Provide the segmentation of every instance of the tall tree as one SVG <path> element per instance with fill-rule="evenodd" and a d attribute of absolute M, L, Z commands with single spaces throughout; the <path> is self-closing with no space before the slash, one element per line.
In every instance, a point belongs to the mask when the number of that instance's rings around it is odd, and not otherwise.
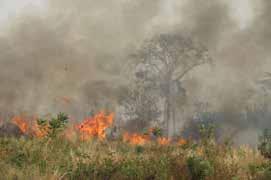
<path fill-rule="evenodd" d="M 211 59 L 206 48 L 198 42 L 189 37 L 176 34 L 161 34 L 155 36 L 152 38 L 145 41 L 141 47 L 132 56 L 134 62 L 136 62 L 136 78 L 141 79 L 150 90 L 156 90 L 160 95 L 163 100 L 163 116 L 164 114 L 163 121 L 164 121 L 167 134 L 169 137 L 170 123 L 173 123 L 174 129 L 176 125 L 176 98 L 185 94 L 185 90 L 182 86 L 182 81 L 187 74 L 197 67 L 211 62 Z"/>

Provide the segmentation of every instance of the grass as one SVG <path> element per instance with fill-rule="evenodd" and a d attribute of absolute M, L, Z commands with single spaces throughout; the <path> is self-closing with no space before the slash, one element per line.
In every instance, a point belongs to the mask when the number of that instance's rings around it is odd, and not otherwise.
<path fill-rule="evenodd" d="M 0 138 L 0 173 L 2 179 L 47 179 L 95 179 L 99 180 L 112 179 L 189 179 L 197 180 L 206 179 L 223 179 L 227 180 L 232 179 L 270 179 L 271 167 L 269 160 L 264 158 L 258 150 L 253 150 L 248 147 L 243 147 L 235 148 L 222 144 L 218 145 L 214 141 L 210 141 L 208 144 L 199 142 L 198 143 L 192 142 L 182 146 L 177 145 L 161 146 L 154 143 L 143 146 L 132 146 L 119 141 L 101 141 L 93 139 L 87 142 L 71 141 L 59 137 L 57 138 L 32 139 L 24 138 Z"/>
<path fill-rule="evenodd" d="M 31 179 L 46 180 L 58 180 L 62 179 L 73 180 L 89 179 L 100 180 L 128 180 L 132 179 L 139 180 L 184 180 L 188 179 L 195 180 L 259 180 L 267 180 L 271 179 L 271 164 L 270 160 L 271 148 L 271 131 L 264 131 L 263 135 L 260 140 L 258 149 L 253 149 L 247 146 L 234 147 L 228 142 L 217 144 L 214 137 L 214 130 L 213 126 L 200 126 L 200 137 L 202 138 L 197 141 L 189 140 L 185 143 L 179 144 L 174 143 L 162 145 L 159 145 L 156 141 L 150 142 L 142 146 L 124 143 L 121 138 L 118 140 L 99 140 L 99 138 L 92 138 L 86 141 L 82 141 L 78 135 L 65 132 L 68 129 L 67 122 L 68 117 L 64 114 L 60 113 L 57 117 L 52 119 L 51 121 L 39 119 L 38 123 L 41 127 L 46 129 L 47 135 L 38 137 L 32 136 L 24 136 L 20 138 L 4 137 L 0 137 L 0 179 L 9 180 L 27 180 Z"/>

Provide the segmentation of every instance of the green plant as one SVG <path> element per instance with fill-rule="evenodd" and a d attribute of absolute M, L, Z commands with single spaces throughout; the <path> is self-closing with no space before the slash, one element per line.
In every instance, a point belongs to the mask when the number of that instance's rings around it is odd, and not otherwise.
<path fill-rule="evenodd" d="M 142 175 L 142 170 L 141 170 L 139 165 L 138 167 L 139 161 L 135 159 L 136 160 L 132 160 L 132 159 L 130 160 L 126 160 L 121 163 L 121 167 L 120 170 L 121 174 L 125 177 L 123 178 L 130 179 L 140 179 L 140 178 Z"/>
<path fill-rule="evenodd" d="M 163 133 L 161 128 L 157 127 L 153 128 L 153 131 L 152 132 L 154 136 L 159 137 L 163 136 Z"/>
<path fill-rule="evenodd" d="M 269 129 L 265 129 L 259 139 L 259 144 L 258 148 L 262 155 L 267 158 L 270 159 L 271 159 L 271 130 Z"/>
<path fill-rule="evenodd" d="M 142 146 L 136 146 L 135 148 L 135 152 L 138 154 L 140 154 L 144 152 L 144 147 Z"/>
<path fill-rule="evenodd" d="M 208 176 L 212 175 L 214 171 L 214 169 L 211 164 L 208 160 L 204 160 L 203 158 L 199 157 L 192 156 L 187 159 L 187 163 L 189 171 L 193 180 L 203 180 Z"/>
<path fill-rule="evenodd" d="M 45 130 L 48 126 L 47 136 L 52 138 L 53 137 L 57 137 L 61 131 L 62 132 L 65 129 L 66 125 L 68 122 L 68 116 L 64 113 L 60 112 L 57 116 L 58 117 L 53 118 L 49 121 L 45 119 L 37 119 L 37 123 L 38 125 L 41 130 Z"/>
<path fill-rule="evenodd" d="M 259 165 L 255 164 L 249 164 L 249 171 L 253 179 L 262 180 L 270 180 L 271 178 L 271 164 L 269 163 L 264 163 Z"/>
<path fill-rule="evenodd" d="M 199 130 L 201 138 L 203 141 L 207 141 L 211 139 L 214 139 L 215 135 L 215 125 L 212 123 L 200 123 L 199 126 Z"/>
<path fill-rule="evenodd" d="M 22 152 L 15 152 L 10 158 L 10 162 L 20 168 L 22 168 L 25 163 L 27 160 L 26 154 Z"/>

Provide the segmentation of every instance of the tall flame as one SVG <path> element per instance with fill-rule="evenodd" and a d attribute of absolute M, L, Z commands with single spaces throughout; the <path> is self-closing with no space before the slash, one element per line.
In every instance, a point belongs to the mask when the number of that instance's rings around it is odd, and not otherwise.
<path fill-rule="evenodd" d="M 19 127 L 19 128 L 22 132 L 24 134 L 30 135 L 38 138 L 45 137 L 48 133 L 48 126 L 43 127 L 39 127 L 39 125 L 37 123 L 37 117 L 34 116 L 30 118 L 31 117 L 27 118 L 23 116 L 14 116 L 11 121 L 17 126 Z"/>
<path fill-rule="evenodd" d="M 16 116 L 12 118 L 12 122 L 19 127 L 20 130 L 25 134 L 28 132 L 29 126 L 26 119 L 24 117 L 20 116 Z"/>
<path fill-rule="evenodd" d="M 93 137 L 97 137 L 101 140 L 105 139 L 106 137 L 106 129 L 110 127 L 113 124 L 114 114 L 112 113 L 108 115 L 107 115 L 103 112 L 101 112 L 99 113 L 93 117 L 87 117 L 82 123 L 77 126 L 77 128 L 79 131 L 81 136 L 79 137 L 83 140 L 87 140 Z"/>

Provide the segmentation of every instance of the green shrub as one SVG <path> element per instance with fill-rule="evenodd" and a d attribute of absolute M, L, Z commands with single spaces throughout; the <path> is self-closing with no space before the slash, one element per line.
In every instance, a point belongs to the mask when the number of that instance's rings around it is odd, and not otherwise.
<path fill-rule="evenodd" d="M 192 156 L 187 159 L 188 170 L 189 169 L 191 176 L 193 180 L 203 180 L 208 176 L 212 175 L 214 171 L 214 170 L 210 162 L 206 160 L 202 159 L 204 158 L 198 157 Z"/>
<path fill-rule="evenodd" d="M 140 154 L 144 152 L 144 147 L 143 146 L 139 146 L 139 145 L 135 147 L 135 152 L 138 154 Z"/>
<path fill-rule="evenodd" d="M 26 163 L 27 159 L 27 157 L 25 153 L 21 152 L 14 152 L 16 153 L 12 153 L 14 154 L 10 156 L 10 162 L 20 168 L 22 168 L 25 163 Z"/>
<path fill-rule="evenodd" d="M 154 136 L 159 137 L 163 136 L 163 132 L 161 128 L 157 127 L 153 128 L 153 131 L 152 132 Z"/>
<path fill-rule="evenodd" d="M 59 132 L 63 131 L 63 130 L 66 126 L 66 125 L 68 122 L 68 117 L 67 115 L 63 113 L 59 113 L 56 118 L 52 118 L 50 122 L 49 123 L 49 127 L 50 131 L 49 136 L 56 137 Z"/>
<path fill-rule="evenodd" d="M 140 170 L 140 166 L 137 166 L 141 163 L 137 160 L 132 160 L 132 159 L 130 160 L 126 160 L 121 163 L 120 172 L 122 174 L 123 178 L 128 179 L 140 179 L 141 176 L 141 179 L 143 175 L 142 170 L 141 168 Z"/>
<path fill-rule="evenodd" d="M 270 180 L 271 178 L 271 164 L 269 163 L 265 163 L 258 165 L 254 164 L 250 164 L 249 167 L 249 171 L 253 179 L 258 180 Z"/>
<path fill-rule="evenodd" d="M 207 142 L 211 139 L 214 139 L 215 137 L 215 125 L 212 123 L 200 123 L 199 126 L 199 130 L 201 139 L 205 142 Z"/>
<path fill-rule="evenodd" d="M 271 130 L 269 129 L 265 129 L 263 132 L 262 136 L 260 136 L 259 140 L 260 140 L 258 148 L 262 155 L 266 158 L 271 159 Z"/>
<path fill-rule="evenodd" d="M 37 123 L 40 129 L 46 129 L 47 126 L 48 128 L 48 132 L 47 136 L 52 138 L 56 137 L 65 129 L 66 125 L 68 122 L 68 117 L 67 115 L 63 113 L 60 113 L 56 116 L 58 117 L 53 118 L 49 121 L 45 119 L 39 119 L 38 118 Z"/>

